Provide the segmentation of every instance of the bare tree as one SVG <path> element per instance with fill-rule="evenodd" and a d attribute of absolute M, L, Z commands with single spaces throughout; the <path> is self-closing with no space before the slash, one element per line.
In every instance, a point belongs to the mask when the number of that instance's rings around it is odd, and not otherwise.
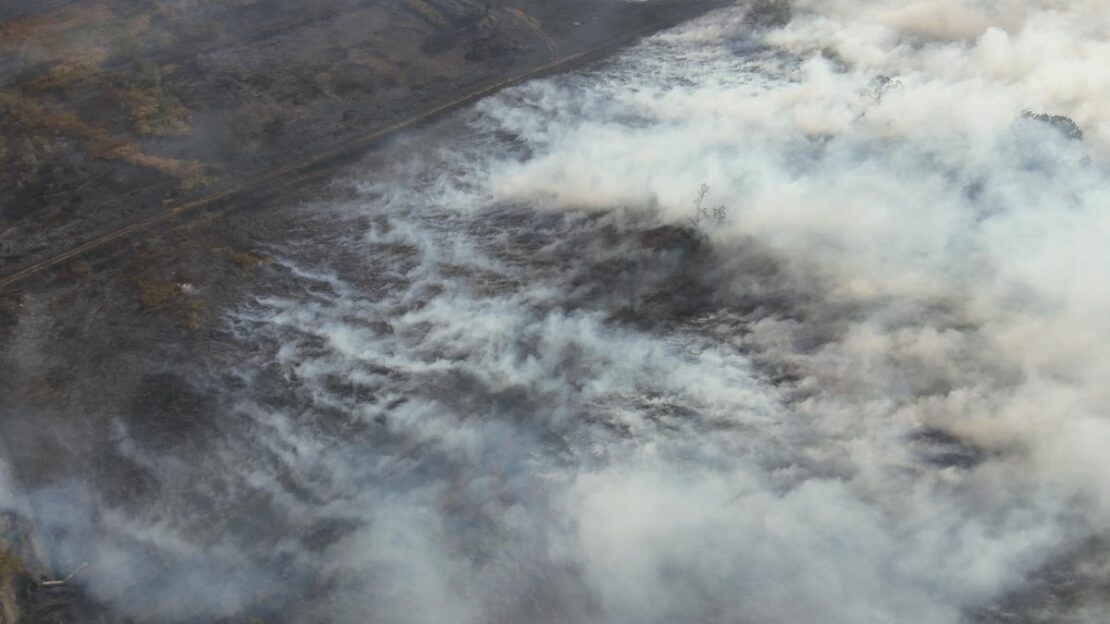
<path fill-rule="evenodd" d="M 727 207 L 723 205 L 719 205 L 711 208 L 704 205 L 704 200 L 709 191 L 708 184 L 702 183 L 696 196 L 694 201 L 695 209 L 695 213 L 693 217 L 687 218 L 695 227 L 699 227 L 703 221 L 709 222 L 713 222 L 717 225 L 723 224 L 726 220 L 727 214 Z"/>
<path fill-rule="evenodd" d="M 884 75 L 877 75 L 871 82 L 868 88 L 858 93 L 862 97 L 868 97 L 876 102 L 880 102 L 886 94 L 893 90 L 899 89 L 903 86 L 901 82 Z"/>

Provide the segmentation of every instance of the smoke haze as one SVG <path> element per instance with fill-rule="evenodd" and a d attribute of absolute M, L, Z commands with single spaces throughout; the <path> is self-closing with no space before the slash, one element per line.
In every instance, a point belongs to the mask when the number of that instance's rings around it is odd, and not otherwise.
<path fill-rule="evenodd" d="M 1110 601 L 1105 542 L 1110 513 L 1108 390 L 1110 206 L 1110 11 L 1102 2 L 800 1 L 787 24 L 753 28 L 748 5 L 729 7 L 655 36 L 599 66 L 514 87 L 371 156 L 336 183 L 345 198 L 297 206 L 304 228 L 268 245 L 272 278 L 223 319 L 227 342 L 189 370 L 182 392 L 220 423 L 193 447 L 144 448 L 126 417 L 115 432 L 120 455 L 154 475 L 150 502 L 126 510 L 86 483 L 63 484 L 30 495 L 63 570 L 91 560 L 88 590 L 108 603 L 139 582 L 150 585 L 120 608 L 137 621 L 192 621 L 254 613 L 289 622 L 394 622 L 819 623 L 1102 622 Z M 698 219 L 694 198 L 704 183 L 704 207 L 725 206 L 726 220 Z M 1084 139 L 1070 138 L 1063 120 L 1074 120 Z"/>

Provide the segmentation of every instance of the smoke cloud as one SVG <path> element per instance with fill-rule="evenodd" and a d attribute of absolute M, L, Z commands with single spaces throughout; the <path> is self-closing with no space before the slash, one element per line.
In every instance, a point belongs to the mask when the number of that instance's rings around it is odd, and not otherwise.
<path fill-rule="evenodd" d="M 787 24 L 753 29 L 746 5 L 730 7 L 648 39 L 600 66 L 515 87 L 405 140 L 344 179 L 354 198 L 301 207 L 305 228 L 294 240 L 272 244 L 274 279 L 226 318 L 228 344 L 189 377 L 229 425 L 204 447 L 206 463 L 152 457 L 121 428 L 120 452 L 159 475 L 160 503 L 128 516 L 91 494 L 39 492 L 31 498 L 61 524 L 53 537 L 73 565 L 96 549 L 104 572 L 90 588 L 103 601 L 141 576 L 165 589 L 123 609 L 150 620 L 260 613 L 285 621 L 386 622 L 830 623 L 1099 622 L 1108 605 L 1105 539 L 1110 513 L 1104 451 L 1109 446 L 1110 294 L 1107 290 L 1110 120 L 1110 11 L 1099 2 L 800 1 Z M 705 183 L 705 206 L 725 206 L 726 220 L 690 227 L 697 189 Z M 1023 111 L 1068 117 L 1084 132 L 1080 141 L 1052 123 Z"/>

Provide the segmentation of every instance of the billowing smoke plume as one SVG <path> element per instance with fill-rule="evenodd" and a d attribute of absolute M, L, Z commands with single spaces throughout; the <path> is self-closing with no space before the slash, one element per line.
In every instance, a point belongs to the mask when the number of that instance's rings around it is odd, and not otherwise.
<path fill-rule="evenodd" d="M 1110 342 L 1108 150 L 1110 146 L 1110 11 L 1100 1 L 798 1 L 784 18 L 754 20 L 746 5 L 724 9 L 644 42 L 600 67 L 518 86 L 416 136 L 352 175 L 355 199 L 304 207 L 305 235 L 273 246 L 275 285 L 228 315 L 230 346 L 190 381 L 229 424 L 199 464 L 154 458 L 119 431 L 120 446 L 159 476 L 168 513 L 99 516 L 117 531 L 73 538 L 73 565 L 91 548 L 118 554 L 123 572 L 91 588 L 106 601 L 137 572 L 161 575 L 160 589 L 136 607 L 149 619 L 259 612 L 296 622 L 674 622 L 815 623 L 1100 622 L 1108 606 L 1107 536 Z M 154 549 L 162 567 L 137 559 L 135 541 Z"/>

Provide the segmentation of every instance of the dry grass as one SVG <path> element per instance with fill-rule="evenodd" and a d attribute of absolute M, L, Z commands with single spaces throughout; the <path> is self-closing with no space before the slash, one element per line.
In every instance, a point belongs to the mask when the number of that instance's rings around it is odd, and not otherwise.
<path fill-rule="evenodd" d="M 175 96 L 167 93 L 160 87 L 145 90 L 133 86 L 125 89 L 117 89 L 114 93 L 115 98 L 126 106 L 130 111 L 132 120 L 137 131 L 143 134 L 159 136 L 178 136 L 190 133 L 189 112 Z"/>
<path fill-rule="evenodd" d="M 167 91 L 163 82 L 161 69 L 153 63 L 140 62 L 134 81 L 128 87 L 117 89 L 113 92 L 114 99 L 120 102 L 128 108 L 137 131 L 143 134 L 162 136 L 175 136 L 187 134 L 191 130 L 189 122 L 190 114 L 177 97 Z"/>
<path fill-rule="evenodd" d="M 0 24 L 0 44 L 4 47 L 19 47 L 40 44 L 52 44 L 77 31 L 85 30 L 91 25 L 104 23 L 112 18 L 112 12 L 104 5 L 80 3 L 35 15 L 13 20 Z"/>
<path fill-rule="evenodd" d="M 144 153 L 138 145 L 125 139 L 102 133 L 85 138 L 87 151 L 95 158 L 108 161 L 122 161 L 148 168 L 178 179 L 182 190 L 190 190 L 210 184 L 214 179 L 207 174 L 208 168 L 204 163 L 156 156 Z"/>
<path fill-rule="evenodd" d="M 38 92 L 65 88 L 81 81 L 86 78 L 99 72 L 101 67 L 108 57 L 108 50 L 98 48 L 81 55 L 75 59 L 60 62 L 53 65 L 42 75 L 28 82 L 27 89 Z"/>
<path fill-rule="evenodd" d="M 26 565 L 22 558 L 17 554 L 11 551 L 5 543 L 0 546 L 0 585 L 8 585 L 16 575 L 26 570 Z"/>
<path fill-rule="evenodd" d="M 229 260 L 235 264 L 243 271 L 250 271 L 258 266 L 271 263 L 270 259 L 262 256 L 250 251 L 242 251 L 233 249 L 229 247 L 215 247 L 210 250 L 215 254 L 226 254 Z"/>
<path fill-rule="evenodd" d="M 52 68 L 48 71 L 65 73 L 69 70 L 64 66 L 85 67 L 98 67 L 100 62 L 108 57 L 108 51 L 116 39 L 127 33 L 127 22 L 121 20 L 103 5 L 81 3 L 0 24 L 0 50 L 16 53 L 34 62 L 61 65 L 61 69 Z M 52 78 L 44 77 L 46 83 Z"/>
<path fill-rule="evenodd" d="M 198 161 L 190 161 L 154 156 L 140 152 L 127 155 L 124 159 L 128 162 L 155 170 L 178 179 L 182 190 L 186 191 L 207 186 L 213 182 L 214 178 L 207 173 L 211 168 Z"/>
<path fill-rule="evenodd" d="M 18 55 L 27 61 L 45 68 L 42 74 L 25 83 L 25 88 L 32 92 L 41 92 L 69 87 L 100 76 L 104 63 L 111 58 L 129 58 L 135 56 L 144 46 L 143 40 L 166 40 L 168 33 L 151 31 L 151 15 L 144 13 L 125 15 L 117 14 L 103 4 L 82 2 L 54 10 L 0 24 L 0 54 Z"/>
<path fill-rule="evenodd" d="M 20 621 L 20 614 L 12 586 L 12 582 L 16 576 L 26 571 L 26 566 L 22 558 L 17 554 L 11 551 L 7 544 L 0 542 L 0 622 L 14 624 Z"/>
<path fill-rule="evenodd" d="M 184 310 L 184 325 L 191 331 L 195 332 L 200 331 L 203 327 L 203 312 L 206 304 L 204 300 L 194 298 L 189 300 L 185 303 Z"/>
<path fill-rule="evenodd" d="M 423 0 L 405 0 L 405 4 L 413 11 L 432 25 L 438 28 L 445 28 L 449 25 L 447 21 L 438 10 Z"/>
<path fill-rule="evenodd" d="M 139 295 L 139 301 L 143 308 L 149 310 L 159 309 L 174 300 L 181 292 L 181 286 L 173 281 L 166 281 L 148 282 L 142 279 L 138 279 L 137 284 Z"/>
<path fill-rule="evenodd" d="M 83 121 L 75 112 L 67 110 L 56 110 L 47 106 L 39 99 L 28 98 L 12 90 L 0 91 L 0 112 L 30 133 L 69 137 L 82 141 L 86 151 L 93 158 L 109 161 L 122 161 L 155 170 L 178 179 L 183 190 L 191 190 L 211 183 L 213 178 L 206 174 L 210 169 L 200 162 L 160 157 L 144 153 L 139 145 L 126 139 L 110 134 L 107 130 Z"/>
<path fill-rule="evenodd" d="M 134 252 L 128 259 L 123 271 L 124 280 L 135 288 L 139 304 L 144 310 L 164 318 L 175 319 L 190 331 L 197 332 L 203 329 L 207 302 L 186 288 L 186 284 L 194 282 L 187 272 L 180 270 L 172 270 L 177 261 L 172 243 L 149 243 Z"/>
<path fill-rule="evenodd" d="M 178 317 L 186 329 L 195 332 L 200 331 L 203 327 L 204 311 L 207 303 L 202 299 L 186 296 L 181 285 L 177 280 L 161 281 L 147 281 L 139 277 L 135 282 L 138 292 L 139 302 L 145 311 L 160 311 L 172 317 Z"/>
<path fill-rule="evenodd" d="M 47 106 L 42 98 L 30 98 L 17 91 L 9 89 L 0 91 L 0 112 L 4 113 L 10 121 L 26 130 L 36 134 L 40 133 L 73 138 L 88 141 L 104 140 L 108 135 L 106 131 L 81 120 L 75 112 L 66 110 L 58 110 Z"/>
<path fill-rule="evenodd" d="M 263 258 L 249 251 L 231 251 L 229 255 L 232 261 L 236 263 L 242 270 L 250 270 L 264 262 Z"/>

